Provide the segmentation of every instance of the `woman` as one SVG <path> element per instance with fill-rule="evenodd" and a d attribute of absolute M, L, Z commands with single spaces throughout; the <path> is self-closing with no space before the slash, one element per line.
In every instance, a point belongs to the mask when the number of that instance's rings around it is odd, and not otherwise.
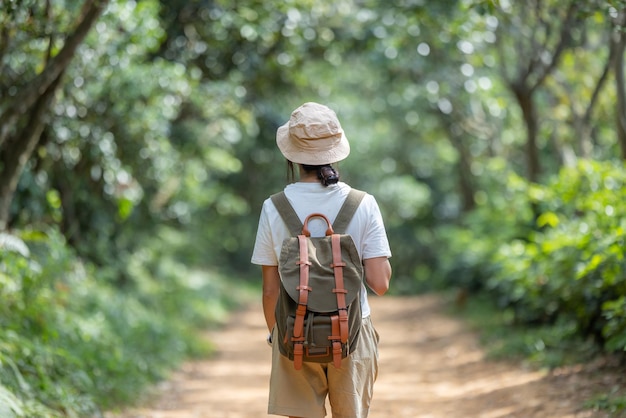
<path fill-rule="evenodd" d="M 378 336 L 371 322 L 367 293 L 364 287 L 361 293 L 362 328 L 356 350 L 342 361 L 340 368 L 318 363 L 305 363 L 301 370 L 295 370 L 292 361 L 280 354 L 277 344 L 273 345 L 272 365 L 268 413 L 301 418 L 326 417 L 325 400 L 328 395 L 334 418 L 352 418 L 367 417 L 378 370 Z M 302 221 L 313 212 L 324 214 L 332 223 L 351 189 L 349 185 L 339 181 L 339 173 L 333 164 L 346 158 L 350 151 L 350 146 L 334 111 L 324 105 L 308 102 L 294 110 L 289 121 L 278 129 L 276 139 L 278 147 L 288 163 L 293 180 L 295 163 L 299 168 L 299 180 L 284 188 L 285 195 Z M 391 253 L 379 207 L 372 195 L 365 195 L 346 231 L 353 238 L 364 266 L 365 283 L 376 295 L 383 295 L 388 290 L 391 273 L 389 258 Z M 271 200 L 267 199 L 263 204 L 251 263 L 262 265 L 263 293 L 263 310 L 270 334 L 268 342 L 275 333 L 275 310 L 280 288 L 280 279 L 278 265 L 282 242 L 290 233 Z M 308 224 L 312 236 L 323 236 L 327 225 L 314 219 Z"/>

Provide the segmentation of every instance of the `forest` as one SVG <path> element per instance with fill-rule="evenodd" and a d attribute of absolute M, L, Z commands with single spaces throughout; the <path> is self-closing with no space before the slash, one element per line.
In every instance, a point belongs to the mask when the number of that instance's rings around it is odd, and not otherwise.
<path fill-rule="evenodd" d="M 210 355 L 211 347 L 199 337 L 199 330 L 220 321 L 233 307 L 260 296 L 260 270 L 249 263 L 262 201 L 286 185 L 286 164 L 275 144 L 276 130 L 296 107 L 309 100 L 326 104 L 336 111 L 353 148 L 350 157 L 338 166 L 344 181 L 375 196 L 383 214 L 393 253 L 392 294 L 452 291 L 463 297 L 479 294 L 507 314 L 511 324 L 550 328 L 536 352 L 574 340 L 596 353 L 626 354 L 626 0 L 283 0 L 0 0 L 0 417 L 86 417 L 130 401 L 186 358 Z"/>

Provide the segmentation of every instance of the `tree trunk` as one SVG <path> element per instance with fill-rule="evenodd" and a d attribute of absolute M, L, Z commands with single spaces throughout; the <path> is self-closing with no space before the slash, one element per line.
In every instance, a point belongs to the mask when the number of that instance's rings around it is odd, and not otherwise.
<path fill-rule="evenodd" d="M 616 127 L 618 142 L 620 146 L 622 159 L 626 159 L 626 90 L 624 76 L 624 55 L 626 44 L 626 37 L 623 33 L 624 28 L 618 25 L 617 29 L 613 32 L 612 45 L 615 49 L 615 54 L 614 67 L 617 99 L 616 120 Z M 621 12 L 621 21 L 625 20 L 623 19 L 625 12 Z"/>
<path fill-rule="evenodd" d="M 474 185 L 472 181 L 473 175 L 471 171 L 471 158 L 469 152 L 463 143 L 461 138 L 456 137 L 452 132 L 449 136 L 455 136 L 451 141 L 459 153 L 458 170 L 459 189 L 462 200 L 462 209 L 465 213 L 471 211 L 475 206 L 474 193 L 475 195 Z"/>
<path fill-rule="evenodd" d="M 537 144 L 538 123 L 535 105 L 533 101 L 532 90 L 516 84 L 512 88 L 522 112 L 526 128 L 526 153 L 527 179 L 532 182 L 537 182 L 541 173 L 541 167 L 539 158 L 538 143 Z"/>
<path fill-rule="evenodd" d="M 0 230 L 5 230 L 8 224 L 12 199 L 22 172 L 37 144 L 45 127 L 45 116 L 51 105 L 65 70 L 69 65 L 79 45 L 83 42 L 89 31 L 104 10 L 108 0 L 85 0 L 78 25 L 72 34 L 68 36 L 61 51 L 47 63 L 45 69 L 31 82 L 25 84 L 25 88 L 17 94 L 14 101 L 15 105 L 7 109 L 0 117 L 0 153 L 3 163 L 0 173 Z M 17 131 L 15 126 L 23 126 L 22 131 Z"/>
<path fill-rule="evenodd" d="M 48 62 L 44 70 L 31 82 L 25 84 L 26 87 L 15 96 L 15 105 L 8 109 L 0 117 L 0 145 L 1 147 L 8 138 L 12 127 L 14 127 L 20 118 L 28 112 L 38 99 L 69 65 L 79 45 L 83 42 L 89 31 L 104 10 L 108 0 L 87 0 L 83 6 L 83 11 L 81 19 L 74 32 L 68 37 L 59 53 Z"/>
<path fill-rule="evenodd" d="M 592 157 L 593 147 L 592 137 L 593 133 L 592 118 L 592 114 L 601 92 L 608 79 L 611 67 L 614 65 L 616 49 L 614 45 L 611 45 L 608 57 L 604 68 L 597 82 L 588 105 L 582 117 L 577 117 L 577 121 L 580 121 L 580 126 L 574 125 L 579 136 L 579 144 L 581 155 L 586 158 Z"/>
<path fill-rule="evenodd" d="M 45 127 L 45 117 L 54 100 L 55 93 L 62 77 L 62 73 L 57 80 L 49 86 L 49 88 L 39 99 L 32 108 L 30 116 L 24 128 L 19 137 L 14 141 L 10 141 L 9 146 L 5 147 L 1 155 L 4 163 L 3 169 L 0 173 L 0 230 L 6 229 L 9 218 L 11 201 L 22 172 L 37 144 Z"/>
<path fill-rule="evenodd" d="M 468 148 L 464 142 L 464 131 L 452 118 L 440 113 L 439 116 L 443 126 L 448 126 L 447 132 L 451 145 L 454 147 L 458 154 L 457 174 L 458 178 L 458 190 L 461 198 L 462 208 L 462 212 L 468 212 L 475 208 L 475 187 L 473 181 L 473 176 L 471 169 L 472 158 Z"/>

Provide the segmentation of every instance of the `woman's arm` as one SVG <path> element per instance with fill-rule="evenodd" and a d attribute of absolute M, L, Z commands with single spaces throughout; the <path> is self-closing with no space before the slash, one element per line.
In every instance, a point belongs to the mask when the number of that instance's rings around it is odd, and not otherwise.
<path fill-rule="evenodd" d="M 365 280 L 368 285 L 377 295 L 382 296 L 388 291 L 392 271 L 390 263 L 387 257 L 377 257 L 363 260 L 365 273 Z"/>
<path fill-rule="evenodd" d="M 271 332 L 276 322 L 275 315 L 275 309 L 280 289 L 280 278 L 278 268 L 278 266 L 268 266 L 262 265 L 263 290 L 262 295 L 263 309 L 266 322 L 269 331 Z"/>

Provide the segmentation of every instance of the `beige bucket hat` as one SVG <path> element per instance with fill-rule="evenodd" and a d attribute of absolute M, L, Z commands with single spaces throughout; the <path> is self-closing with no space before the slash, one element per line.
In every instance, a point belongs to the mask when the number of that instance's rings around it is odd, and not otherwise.
<path fill-rule="evenodd" d="M 326 106 L 308 101 L 293 111 L 289 121 L 278 128 L 276 136 L 277 145 L 285 158 L 297 164 L 322 165 L 334 163 L 344 159 L 350 154 L 350 146 L 337 117 L 334 111 Z"/>

